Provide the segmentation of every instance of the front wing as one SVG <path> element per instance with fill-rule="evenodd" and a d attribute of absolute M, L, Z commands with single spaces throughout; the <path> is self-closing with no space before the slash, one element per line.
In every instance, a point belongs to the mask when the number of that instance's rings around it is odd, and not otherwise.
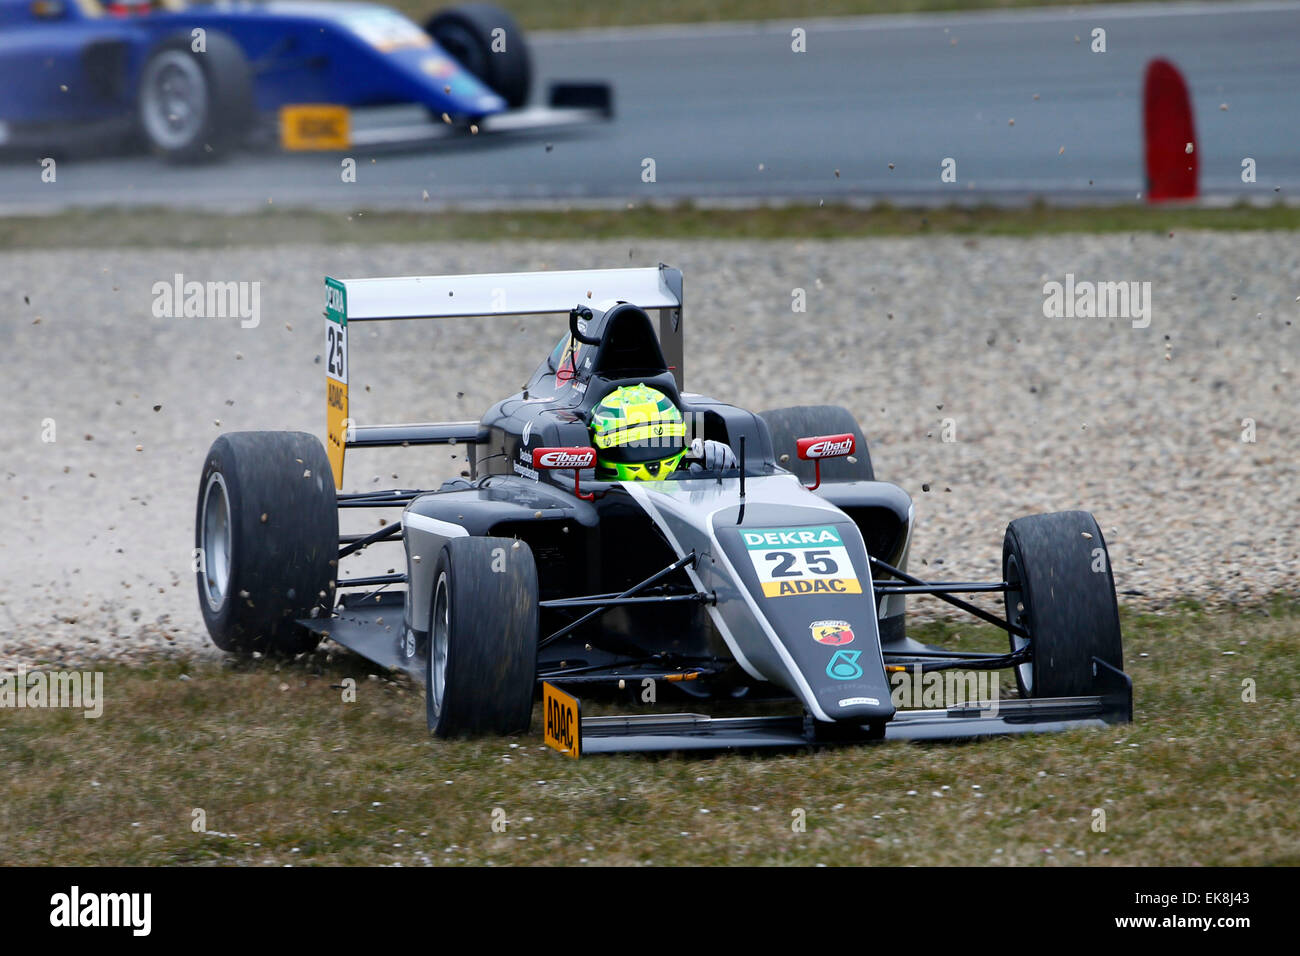
<path fill-rule="evenodd" d="M 996 709 L 978 702 L 946 709 L 898 711 L 882 728 L 836 725 L 832 736 L 807 717 L 790 716 L 717 718 L 694 714 L 587 717 L 578 722 L 578 752 L 584 754 L 732 749 L 795 748 L 833 744 L 907 740 L 947 740 L 1062 731 L 1079 728 L 1099 728 L 1132 721 L 1132 684 L 1128 675 L 1095 658 L 1096 696 L 997 701 Z"/>
<path fill-rule="evenodd" d="M 335 151 L 351 149 L 397 149 L 413 147 L 461 137 L 535 134 L 567 130 L 609 120 L 612 116 L 612 97 L 607 84 L 557 84 L 552 87 L 548 105 L 488 114 L 470 126 L 462 122 L 440 122 L 419 106 L 356 108 L 335 104 L 294 104 L 281 107 L 278 119 L 280 146 L 287 151 Z"/>
<path fill-rule="evenodd" d="M 1080 697 L 1000 700 L 994 704 L 975 702 L 943 709 L 898 710 L 884 725 L 838 723 L 829 726 L 804 716 L 713 717 L 691 713 L 579 717 L 579 705 L 575 698 L 574 714 L 578 747 L 557 747 L 548 733 L 547 743 L 576 756 L 623 752 L 654 752 L 735 749 L 787 749 L 836 744 L 907 740 L 936 741 L 1063 731 L 1078 728 L 1100 728 L 1133 720 L 1132 683 L 1128 675 L 1099 659 L 1094 659 L 1094 694 Z M 387 668 L 405 671 L 418 681 L 424 681 L 423 660 L 404 656 L 400 645 L 401 595 L 387 592 L 380 602 L 340 607 L 336 618 L 304 620 L 298 622 Z M 572 684 L 558 676 L 556 684 Z"/>

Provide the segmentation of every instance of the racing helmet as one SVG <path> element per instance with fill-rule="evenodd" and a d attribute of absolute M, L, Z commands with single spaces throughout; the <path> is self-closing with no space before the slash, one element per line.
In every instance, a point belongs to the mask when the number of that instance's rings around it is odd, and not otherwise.
<path fill-rule="evenodd" d="M 675 471 L 686 451 L 686 429 L 682 414 L 669 397 L 657 389 L 640 384 L 619 387 L 604 397 L 593 409 L 590 422 L 592 441 L 597 453 L 597 478 L 604 480 L 664 480 Z"/>

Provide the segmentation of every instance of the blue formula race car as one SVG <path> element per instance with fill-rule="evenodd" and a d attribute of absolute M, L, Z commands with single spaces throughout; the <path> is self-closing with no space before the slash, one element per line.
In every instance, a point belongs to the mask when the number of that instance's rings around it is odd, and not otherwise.
<path fill-rule="evenodd" d="M 281 0 L 188 4 L 179 0 L 0 0 L 0 147 L 64 149 L 115 141 L 142 144 L 169 160 L 192 161 L 215 157 L 243 143 L 275 140 L 288 149 L 333 149 L 419 142 L 433 137 L 584 122 L 610 115 L 610 91 L 602 84 L 554 84 L 546 107 L 526 109 L 532 85 L 530 55 L 522 32 L 507 12 L 487 4 L 471 4 L 434 13 L 422 28 L 393 10 L 366 4 Z M 399 104 L 421 105 L 430 119 L 376 127 L 354 122 L 355 111 Z"/>

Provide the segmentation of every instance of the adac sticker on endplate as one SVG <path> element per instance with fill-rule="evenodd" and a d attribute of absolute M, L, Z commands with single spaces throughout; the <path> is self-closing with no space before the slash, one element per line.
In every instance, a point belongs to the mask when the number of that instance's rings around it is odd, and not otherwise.
<path fill-rule="evenodd" d="M 581 756 L 581 706 L 578 699 L 558 689 L 548 682 L 543 682 L 544 742 L 548 746 L 575 759 Z"/>

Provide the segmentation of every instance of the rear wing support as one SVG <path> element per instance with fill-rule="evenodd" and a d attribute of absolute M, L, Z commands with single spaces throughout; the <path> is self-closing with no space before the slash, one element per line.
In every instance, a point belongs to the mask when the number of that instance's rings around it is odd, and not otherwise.
<path fill-rule="evenodd" d="M 472 465 L 475 445 L 485 439 L 477 422 L 426 423 L 357 426 L 350 416 L 348 385 L 350 370 L 348 327 L 353 323 L 409 319 L 463 318 L 495 315 L 566 314 L 577 305 L 617 299 L 658 313 L 660 345 L 680 391 L 684 387 L 683 280 L 679 269 L 662 264 L 654 267 L 567 271 L 352 279 L 326 278 L 327 449 L 337 489 L 342 490 L 346 448 L 465 443 Z"/>

